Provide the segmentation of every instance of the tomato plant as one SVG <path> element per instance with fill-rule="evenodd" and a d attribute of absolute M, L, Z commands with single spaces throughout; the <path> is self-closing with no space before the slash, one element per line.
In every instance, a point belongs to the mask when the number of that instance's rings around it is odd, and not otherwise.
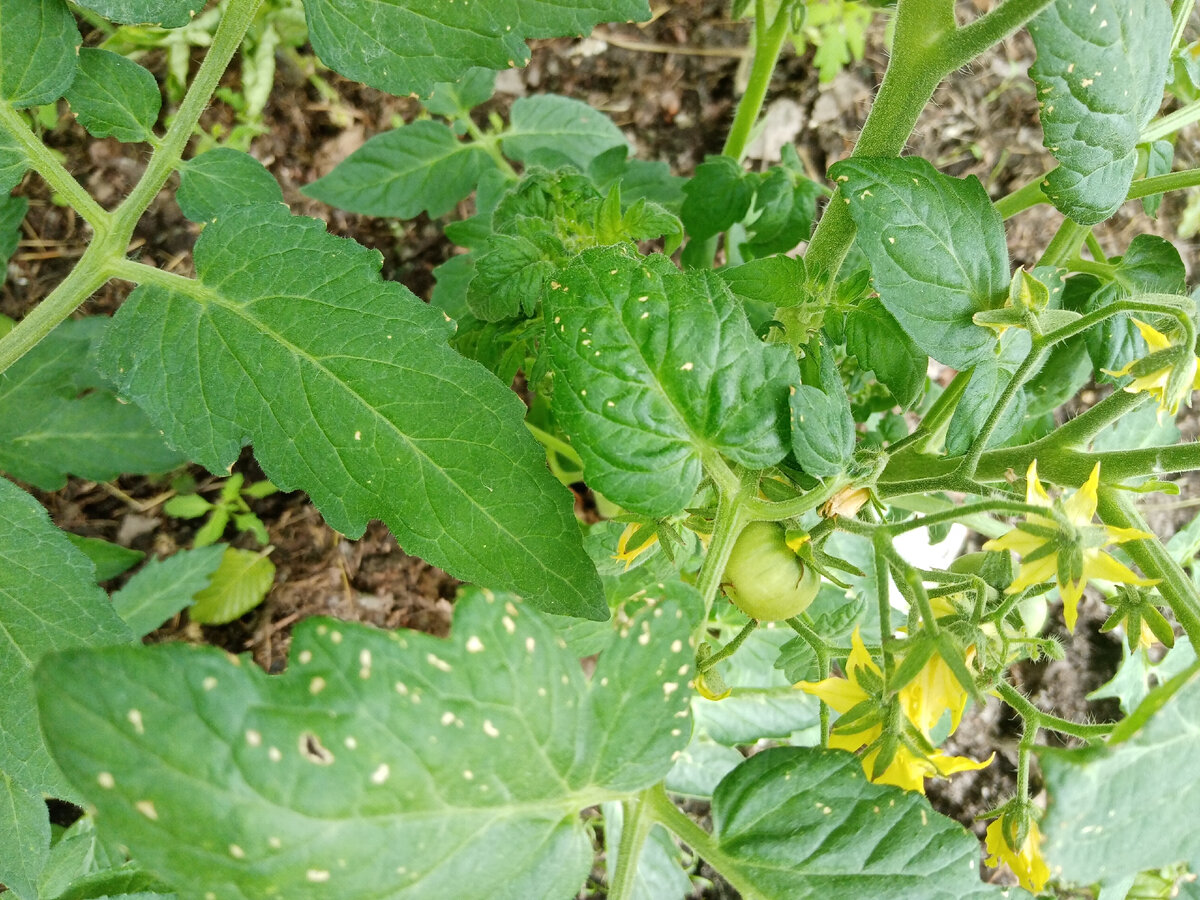
<path fill-rule="evenodd" d="M 1126 202 L 1200 186 L 1200 169 L 1173 170 L 1174 140 L 1200 117 L 1195 47 L 1184 44 L 1195 0 L 1002 0 L 961 10 L 952 0 L 897 0 L 888 65 L 854 150 L 813 181 L 792 146 L 759 172 L 743 163 L 784 46 L 821 36 L 839 59 L 829 4 L 776 0 L 734 4 L 754 21 L 749 76 L 722 150 L 685 177 L 631 155 L 628 139 L 609 117 L 572 98 L 538 94 L 515 101 L 507 119 L 479 116 L 500 71 L 529 61 L 528 39 L 587 34 L 598 23 L 649 18 L 648 3 L 303 1 L 309 42 L 324 66 L 385 92 L 419 97 L 425 114 L 368 140 L 305 193 L 329 205 L 390 219 L 473 211 L 443 228 L 461 251 L 439 268 L 429 304 L 380 274 L 381 255 L 288 210 L 276 178 L 249 154 L 196 129 L 238 47 L 300 42 L 293 7 L 227 0 L 180 40 L 208 47 L 179 102 L 164 115 L 162 86 L 136 59 L 82 43 L 78 22 L 155 23 L 164 47 L 202 12 L 200 0 L 0 0 L 0 250 L 10 254 L 28 202 L 13 192 L 31 171 L 86 223 L 92 238 L 72 270 L 27 316 L 0 329 L 0 490 L 0 878 L 14 898 L 574 897 L 596 864 L 595 807 L 601 811 L 608 897 L 685 896 L 684 844 L 747 898 L 978 898 L 1036 893 L 1109 898 L 1189 891 L 1200 863 L 1191 744 L 1200 718 L 1198 524 L 1161 536 L 1144 519 L 1144 497 L 1179 491 L 1172 478 L 1200 469 L 1200 444 L 1181 440 L 1173 423 L 1198 386 L 1196 306 L 1178 248 L 1146 233 L 1108 257 L 1092 231 Z M 224 476 L 247 445 L 272 486 L 305 492 L 331 527 L 353 539 L 379 518 L 406 548 L 464 581 L 449 639 L 312 618 L 295 627 L 287 672 L 274 676 L 214 648 L 139 640 L 193 602 L 195 621 L 224 621 L 254 603 L 275 572 L 263 556 L 212 544 L 148 562 L 111 597 L 96 582 L 139 563 L 136 554 L 66 537 L 24 488 L 168 471 L 186 460 Z M 1038 54 L 1029 72 L 1052 167 L 1020 189 L 994 201 L 981 183 L 902 152 L 935 88 L 1022 27 Z M 1072 630 L 1085 589 L 1104 598 L 1130 649 L 1111 690 L 1126 714 L 1119 722 L 1074 721 L 1041 709 L 1014 685 L 1014 664 L 1063 652 L 1042 627 L 1050 604 Z M 926 782 L 999 763 L 946 749 L 969 707 L 992 695 L 1022 721 L 1012 796 L 996 798 L 984 844 L 925 800 Z M 135 187 L 108 209 L 38 136 L 37 109 L 63 100 L 91 136 L 145 145 L 147 164 Z M 198 227 L 191 278 L 147 264 L 130 249 L 135 226 L 164 187 Z M 906 555 L 904 535 L 955 524 L 987 538 L 977 556 L 943 567 Z M 1036 266 L 1013 268 L 1003 222 L 1044 204 L 1062 215 Z M 113 279 L 135 286 L 114 317 L 71 318 L 92 294 Z M 582 525 L 566 483 L 589 487 L 611 522 Z M 217 517 L 256 530 L 239 474 Z M 85 814 L 64 833 L 51 831 L 46 798 L 76 803 Z M 842 3 L 850 22 L 841 50 L 857 53 L 866 6 Z M 983 854 L 1021 883 L 1010 892 L 979 879 Z M 265 95 L 255 86 L 237 142 L 251 140 Z M 237 567 L 256 574 L 250 603 L 227 586 Z M 710 804 L 710 829 L 683 812 L 681 796 Z M 194 496 L 175 507 L 202 516 L 213 506 Z M 1067 419 L 1086 386 L 1099 398 Z M 530 403 L 509 389 L 519 371 Z M 244 72 L 273 74 L 265 57 Z"/>

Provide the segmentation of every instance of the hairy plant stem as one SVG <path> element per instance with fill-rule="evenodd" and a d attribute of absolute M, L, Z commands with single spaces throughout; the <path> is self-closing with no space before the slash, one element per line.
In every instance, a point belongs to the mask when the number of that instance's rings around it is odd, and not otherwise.
<path fill-rule="evenodd" d="M 873 547 L 876 582 L 875 586 L 881 638 L 881 654 L 883 659 L 881 694 L 887 697 L 889 685 L 895 672 L 894 653 L 888 648 L 895 633 L 891 625 L 891 606 L 890 601 L 888 553 L 892 548 L 890 535 L 881 530 L 875 532 L 872 543 Z"/>
<path fill-rule="evenodd" d="M 633 897 L 639 861 L 647 838 L 655 822 L 653 812 L 648 809 L 648 794 L 656 788 L 650 788 L 638 795 L 622 801 L 621 806 L 623 814 L 620 841 L 617 851 L 616 870 L 607 895 L 611 900 L 628 900 Z"/>
<path fill-rule="evenodd" d="M 760 114 L 771 79 L 788 33 L 792 3 L 796 1 L 781 3 L 774 21 L 767 27 L 764 22 L 766 12 L 764 0 L 757 0 L 755 11 L 755 45 L 753 61 L 746 88 L 738 103 L 734 119 L 722 151 L 724 155 L 740 161 L 744 155 L 751 134 Z"/>
<path fill-rule="evenodd" d="M 876 98 L 851 156 L 896 157 L 902 152 L 922 112 L 942 79 L 1006 37 L 1050 4 L 1051 0 L 1007 0 L 963 29 L 955 26 L 953 4 L 938 0 L 899 0 L 896 14 L 893 53 Z M 810 242 L 805 258 L 810 272 L 821 273 L 828 279 L 828 289 L 831 293 L 836 276 L 854 239 L 855 229 L 853 221 L 839 189 L 830 200 Z"/>
<path fill-rule="evenodd" d="M 830 647 L 808 622 L 806 614 L 787 619 L 786 622 L 813 651 L 816 658 L 818 670 L 818 680 L 822 681 L 830 676 Z M 822 698 L 819 703 L 820 743 L 821 747 L 827 747 L 830 734 L 830 708 Z"/>
<path fill-rule="evenodd" d="M 736 540 L 750 519 L 744 507 L 740 491 L 731 493 L 721 490 L 717 508 L 713 534 L 697 579 L 697 587 L 702 596 L 705 612 L 703 620 L 706 623 L 720 587 L 721 580 Z"/>
<path fill-rule="evenodd" d="M 1051 715 L 1040 710 L 1014 687 L 1003 680 L 996 685 L 995 689 L 1001 699 L 1019 714 L 1025 720 L 1027 729 L 1046 728 L 1090 742 L 1106 737 L 1113 729 L 1113 724 L 1090 724 L 1077 723 Z"/>
<path fill-rule="evenodd" d="M 739 649 L 741 645 L 757 628 L 759 624 L 758 620 L 752 619 L 727 644 L 697 664 L 698 673 L 703 673 L 713 668 L 718 663 L 730 657 Z"/>
<path fill-rule="evenodd" d="M 1193 646 L 1200 646 L 1200 594 L 1190 578 L 1157 538 L 1127 541 L 1121 546 L 1149 577 L 1160 579 L 1158 589 L 1168 604 Z M 1149 532 L 1149 527 L 1137 509 L 1129 493 L 1103 484 L 1098 490 L 1098 510 L 1102 521 L 1111 526 L 1137 529 Z"/>
<path fill-rule="evenodd" d="M 715 869 L 744 897 L 758 896 L 758 890 L 751 879 L 740 870 L 740 864 L 722 850 L 718 840 L 695 823 L 672 802 L 663 787 L 659 785 L 642 793 L 651 808 L 657 821 L 677 836 Z"/>
<path fill-rule="evenodd" d="M 27 120 L 7 103 L 0 101 L 0 128 L 7 132 L 23 151 L 32 169 L 91 226 L 97 236 L 103 235 L 110 229 L 112 215 L 101 206 L 65 168 L 32 130 Z"/>
<path fill-rule="evenodd" d="M 123 258 L 137 222 L 177 166 L 201 116 L 243 38 L 262 0 L 230 0 L 206 55 L 168 131 L 151 156 L 147 169 L 133 190 L 113 213 L 105 212 L 56 161 L 50 166 L 48 151 L 42 146 L 40 155 L 26 144 L 36 140 L 24 126 L 14 134 L 39 173 L 90 222 L 97 235 L 66 279 L 0 341 L 0 373 L 36 345 L 114 274 L 114 264 Z M 0 125 L 11 131 L 13 111 L 0 103 Z"/>

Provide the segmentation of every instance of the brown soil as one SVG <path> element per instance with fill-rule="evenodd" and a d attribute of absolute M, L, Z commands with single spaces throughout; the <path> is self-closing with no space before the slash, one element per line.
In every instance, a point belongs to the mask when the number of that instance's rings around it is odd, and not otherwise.
<path fill-rule="evenodd" d="M 648 24 L 603 27 L 591 40 L 540 41 L 527 69 L 500 77 L 500 94 L 481 111 L 502 113 L 520 93 L 555 92 L 579 98 L 612 116 L 643 158 L 666 160 L 677 173 L 688 174 L 705 155 L 719 152 L 735 103 L 748 28 L 728 20 L 725 0 L 679 0 Z M 262 666 L 276 672 L 284 666 L 291 624 L 316 613 L 391 628 L 404 627 L 445 634 L 457 583 L 450 576 L 407 554 L 377 522 L 357 541 L 332 532 L 301 493 L 251 502 L 268 529 L 279 574 L 265 604 L 229 626 L 199 630 L 182 619 L 167 624 L 152 640 L 203 640 L 236 652 L 250 651 Z M 328 74 L 341 99 L 335 106 L 323 99 L 296 70 L 280 60 L 278 83 L 266 113 L 269 132 L 256 140 L 251 150 L 276 176 L 293 211 L 326 219 L 331 230 L 383 252 L 384 274 L 426 299 L 433 285 L 431 271 L 453 252 L 437 224 L 423 217 L 407 222 L 376 220 L 328 208 L 299 193 L 369 137 L 416 113 L 416 104 Z M 1049 168 L 1025 71 L 1034 54 L 1028 38 L 1020 34 L 974 64 L 970 73 L 943 86 L 923 115 L 909 148 L 953 175 L 977 174 L 995 198 L 1017 188 Z M 790 101 L 804 127 L 794 139 L 814 178 L 849 152 L 886 62 L 879 27 L 864 62 L 852 65 L 829 84 L 819 84 L 809 55 L 781 62 L 767 102 Z M 124 476 L 109 486 L 73 480 L 59 493 L 37 493 L 59 526 L 78 534 L 99 537 L 161 556 L 190 545 L 196 523 L 170 518 L 162 512 L 168 481 Z M 87 245 L 88 229 L 70 210 L 54 204 L 42 182 L 29 175 L 19 190 L 32 203 L 21 243 L 0 294 L 0 313 L 19 319 L 58 283 Z M 1073 717 L 1113 718 L 1113 706 L 1089 704 L 1083 696 L 1111 676 L 1120 653 L 1112 639 L 1094 633 L 1105 612 L 1094 602 L 1084 605 L 1075 637 L 1061 631 L 1069 661 L 1017 668 L 1018 685 L 1051 712 Z M 1011 793 L 1017 738 L 1015 722 L 993 704 L 970 713 L 949 749 L 981 758 L 998 749 L 998 764 L 930 787 L 935 806 L 967 824 Z M 132 187 L 145 166 L 145 148 L 89 139 L 66 114 L 46 138 L 103 204 L 111 207 Z M 169 191 L 163 191 L 137 229 L 135 249 L 142 261 L 188 275 L 197 227 L 184 220 Z M 1057 212 L 1042 206 L 1007 223 L 1014 265 L 1031 265 L 1059 222 Z M 1097 234 L 1106 252 L 1120 253 L 1134 233 L 1149 230 L 1166 236 L 1179 200 L 1167 197 L 1158 221 L 1148 224 L 1137 204 L 1129 204 Z M 83 306 L 80 314 L 111 314 L 129 292 L 125 284 L 111 283 Z M 235 467 L 252 481 L 263 477 L 248 451 Z M 204 122 L 233 122 L 230 110 L 215 103 Z M 1187 261 L 1197 248 L 1176 240 Z M 202 487 L 214 479 L 192 468 Z"/>

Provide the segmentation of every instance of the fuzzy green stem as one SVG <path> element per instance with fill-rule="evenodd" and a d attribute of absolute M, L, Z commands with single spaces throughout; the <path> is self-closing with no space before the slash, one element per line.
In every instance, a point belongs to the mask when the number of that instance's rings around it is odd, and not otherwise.
<path fill-rule="evenodd" d="M 211 46 L 169 130 L 153 154 L 145 172 L 130 194 L 113 213 L 104 212 L 92 198 L 76 196 L 70 184 L 78 184 L 57 164 L 39 170 L 56 190 L 68 189 L 67 198 L 82 215 L 93 217 L 96 236 L 64 281 L 0 341 L 0 372 L 4 371 L 48 334 L 111 277 L 115 275 L 138 221 L 176 166 L 196 125 L 252 20 L 261 0 L 230 0 L 216 32 Z M 11 122 L 4 119 L 6 106 L 0 103 L 0 123 L 10 130 Z M 26 147 L 33 163 L 40 165 L 36 152 Z"/>
<path fill-rule="evenodd" d="M 751 619 L 739 632 L 735 637 L 719 650 L 697 663 L 697 671 L 702 674 L 713 668 L 716 664 L 732 656 L 740 647 L 743 642 L 756 630 L 759 624 L 758 620 Z"/>
<path fill-rule="evenodd" d="M 177 166 L 203 112 L 206 108 L 233 56 L 240 46 L 262 0 L 230 0 L 220 20 L 209 50 L 195 76 L 158 150 L 154 152 L 143 176 L 116 212 L 116 230 L 128 229 L 130 236 L 135 225 Z"/>
<path fill-rule="evenodd" d="M 1045 175 L 1041 175 L 1032 181 L 994 202 L 994 206 L 1004 220 L 1011 218 L 1019 213 L 1048 201 L 1042 190 Z"/>
<path fill-rule="evenodd" d="M 642 794 L 652 809 L 657 821 L 677 836 L 724 877 L 742 896 L 749 897 L 758 896 L 760 890 L 741 868 L 741 863 L 723 851 L 717 839 L 704 830 L 676 807 L 660 785 Z"/>
<path fill-rule="evenodd" d="M 1126 541 L 1121 546 L 1149 577 L 1160 579 L 1158 590 L 1169 605 L 1193 646 L 1200 646 L 1200 594 L 1192 581 L 1157 538 Z M 1101 520 L 1111 526 L 1150 531 L 1128 492 L 1101 485 L 1098 494 L 1098 508 Z"/>
<path fill-rule="evenodd" d="M 1026 722 L 1027 729 L 1046 728 L 1090 742 L 1102 739 L 1112 731 L 1114 724 L 1082 724 L 1063 719 L 1042 711 L 1036 707 L 1014 687 L 1004 681 L 1000 681 L 995 688 L 1001 699 L 1016 711 Z"/>
<path fill-rule="evenodd" d="M 697 581 L 697 587 L 703 599 L 705 612 L 704 621 L 707 621 L 718 592 L 723 575 L 735 542 L 749 520 L 738 494 L 729 494 L 722 491 L 718 504 L 713 533 Z"/>
<path fill-rule="evenodd" d="M 991 437 L 1016 394 L 1023 384 L 1040 366 L 1048 348 L 1042 347 L 1035 344 L 1025 358 L 1006 386 L 999 400 L 989 413 L 979 433 L 973 441 L 955 474 L 972 479 L 978 468 L 979 462 Z"/>
<path fill-rule="evenodd" d="M 765 14 L 765 4 L 760 0 L 756 5 L 756 41 L 753 61 L 746 89 L 739 101 L 733 122 L 721 154 L 740 161 L 743 156 L 751 134 L 762 108 L 769 85 L 787 36 L 791 12 L 791 2 L 785 2 L 781 4 L 774 20 L 769 27 L 761 27 L 762 19 Z"/>
<path fill-rule="evenodd" d="M 1079 249 L 1083 242 L 1088 228 L 1067 217 L 1060 226 L 1039 261 L 1037 265 L 1062 266 L 1071 258 L 1077 256 Z"/>
<path fill-rule="evenodd" d="M 97 235 L 103 235 L 111 226 L 111 214 L 102 208 L 99 204 L 65 168 L 31 129 L 27 120 L 7 103 L 0 101 L 0 128 L 7 132 L 24 153 L 30 165 L 52 189 L 89 223 Z"/>
<path fill-rule="evenodd" d="M 650 831 L 655 823 L 653 813 L 648 809 L 646 794 L 655 789 L 651 788 L 636 796 L 623 801 L 621 805 L 623 813 L 620 841 L 617 850 L 616 871 L 608 893 L 609 900 L 628 900 L 634 896 L 635 885 L 640 857 Z"/>
<path fill-rule="evenodd" d="M 1196 0 L 1174 0 L 1172 6 L 1173 30 L 1171 44 L 1172 52 L 1179 47 L 1196 2 Z"/>
<path fill-rule="evenodd" d="M 895 670 L 894 656 L 889 647 L 889 642 L 895 634 L 891 624 L 891 611 L 889 581 L 888 551 L 892 549 L 891 538 L 884 530 L 876 531 L 873 539 L 874 561 L 876 580 L 875 586 L 881 637 L 881 650 L 883 662 L 881 693 L 886 696 L 888 692 L 888 687 Z"/>
<path fill-rule="evenodd" d="M 851 156 L 896 157 L 902 152 L 924 108 L 943 78 L 1009 35 L 1049 4 L 1051 0 L 1007 0 L 968 26 L 958 29 L 954 27 L 953 5 L 936 0 L 899 0 L 896 15 L 893 54 L 877 96 Z M 839 189 L 830 200 L 809 245 L 805 259 L 810 271 L 825 275 L 831 288 L 854 238 L 855 225 Z"/>
<path fill-rule="evenodd" d="M 785 621 L 813 651 L 817 661 L 818 671 L 818 680 L 823 680 L 830 676 L 830 649 L 822 637 L 800 616 L 795 616 Z M 822 699 L 819 706 L 820 734 L 820 743 L 822 747 L 827 747 L 830 733 L 830 710 L 828 704 Z"/>

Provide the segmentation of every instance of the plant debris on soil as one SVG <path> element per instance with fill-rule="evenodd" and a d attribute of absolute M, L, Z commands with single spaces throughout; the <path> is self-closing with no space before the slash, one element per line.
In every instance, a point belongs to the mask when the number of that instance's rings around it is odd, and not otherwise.
<path fill-rule="evenodd" d="M 476 114 L 504 113 L 523 94 L 558 93 L 581 99 L 615 119 L 641 158 L 666 161 L 677 174 L 688 175 L 707 154 L 718 154 L 736 104 L 750 27 L 730 20 L 723 0 L 679 0 L 647 23 L 604 26 L 587 38 L 537 41 L 528 67 L 499 75 L 497 95 Z M 230 625 L 199 628 L 178 616 L 149 639 L 203 641 L 252 657 L 269 672 L 285 667 L 291 625 L 309 615 L 327 615 L 386 628 L 410 628 L 445 636 L 458 581 L 411 555 L 377 522 L 355 541 L 330 530 L 302 493 L 290 493 L 249 501 L 267 529 L 278 576 L 264 604 Z M 420 109 L 412 99 L 392 97 L 326 72 L 340 99 L 333 105 L 281 56 L 275 88 L 266 111 L 267 132 L 254 140 L 251 151 L 277 178 L 294 213 L 323 218 L 331 230 L 383 253 L 383 274 L 428 300 L 435 268 L 455 252 L 438 225 L 424 216 L 405 222 L 368 218 L 327 207 L 299 193 L 373 135 L 413 118 Z M 908 147 L 951 175 L 977 175 L 994 198 L 1006 194 L 1048 170 L 1031 84 L 1025 75 L 1034 51 L 1024 33 L 1012 37 L 937 91 Z M 850 151 L 886 64 L 883 19 L 873 28 L 865 60 L 850 65 L 828 84 L 819 83 L 811 52 L 782 59 L 767 97 L 767 132 L 749 162 L 766 167 L 782 142 L 793 142 L 814 180 Z M 61 528 L 163 557 L 190 544 L 198 522 L 167 517 L 161 506 L 170 495 L 170 478 L 126 477 L 105 485 L 74 479 L 56 493 L 34 491 Z M 1058 620 L 1050 629 L 1066 645 L 1067 660 L 1017 666 L 1016 686 L 1049 712 L 1073 718 L 1112 720 L 1119 714 L 1114 701 L 1090 702 L 1085 696 L 1110 678 L 1122 656 L 1117 638 L 1095 632 L 1106 614 L 1094 597 L 1080 608 L 1080 627 L 1071 636 Z M 19 320 L 68 273 L 89 241 L 89 229 L 71 210 L 58 204 L 41 181 L 30 174 L 18 191 L 31 202 L 22 237 L 0 296 L 0 312 Z M 980 759 L 997 750 L 993 766 L 928 786 L 933 805 L 983 834 L 974 818 L 1008 797 L 1013 790 L 1018 723 L 994 701 L 969 713 L 947 750 Z M 89 138 L 65 111 L 45 140 L 104 206 L 112 208 L 134 186 L 146 163 L 145 147 Z M 200 228 L 185 220 L 168 189 L 160 194 L 138 227 L 131 250 L 142 262 L 191 275 L 191 249 Z M 1128 204 L 1096 233 L 1106 253 L 1121 254 L 1134 233 L 1148 231 L 1172 239 L 1188 261 L 1195 249 L 1169 230 L 1183 200 L 1168 195 L 1156 222 L 1147 220 L 1138 204 Z M 1013 266 L 1033 264 L 1061 219 L 1057 211 L 1042 205 L 1006 223 Z M 111 315 L 129 292 L 129 285 L 112 281 L 85 304 L 79 315 Z M 1169 510 L 1152 521 L 1161 534 L 1170 534 L 1189 513 Z M 231 109 L 215 103 L 204 119 L 205 128 L 234 122 Z M 234 467 L 250 481 L 264 478 L 248 450 Z M 1197 164 L 1186 157 L 1197 143 L 1184 139 L 1177 150 L 1181 166 Z M 250 548 L 254 540 L 229 530 L 226 540 Z M 211 474 L 191 468 L 201 488 L 215 483 Z M 985 0 L 958 4 L 968 12 L 988 8 Z M 735 896 L 729 888 L 716 885 L 705 896 Z M 150 57 L 142 61 L 162 73 L 166 61 Z M 1195 416 L 1180 424 L 1194 437 Z"/>

